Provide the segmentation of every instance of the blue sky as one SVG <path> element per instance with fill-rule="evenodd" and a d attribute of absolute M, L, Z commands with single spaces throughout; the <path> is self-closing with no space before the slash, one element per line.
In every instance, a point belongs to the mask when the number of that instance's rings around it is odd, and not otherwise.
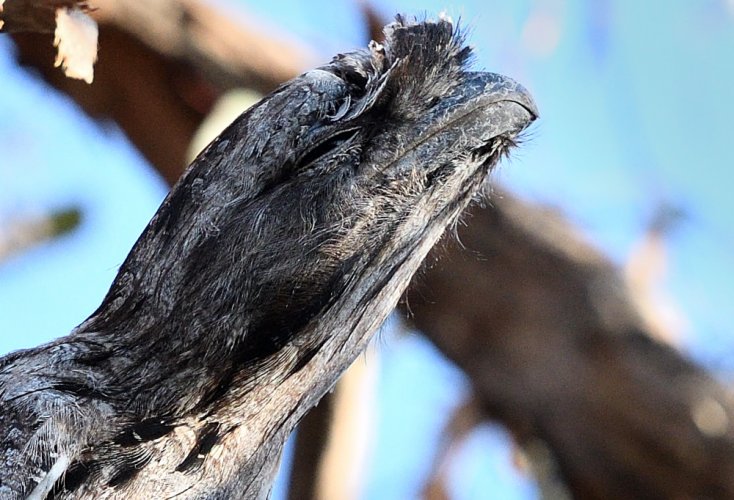
<path fill-rule="evenodd" d="M 729 332 L 734 319 L 734 218 L 734 160 L 731 119 L 734 114 L 734 2 L 724 0 L 636 1 L 525 0 L 521 1 L 480 0 L 461 2 L 410 1 L 376 2 L 383 12 L 436 13 L 444 10 L 470 27 L 470 40 L 477 48 L 477 67 L 513 76 L 534 92 L 542 117 L 522 150 L 493 177 L 526 198 L 558 205 L 605 253 L 622 265 L 659 203 L 670 203 L 685 213 L 682 221 L 667 239 L 670 258 L 665 287 L 687 322 L 684 344 L 697 359 L 728 376 L 734 367 L 734 343 Z M 0 223 L 16 216 L 77 204 L 84 210 L 83 224 L 74 234 L 37 247 L 0 264 L 0 353 L 34 345 L 66 333 L 96 308 L 130 247 L 165 195 L 166 188 L 114 126 L 99 127 L 81 115 L 73 105 L 15 67 L 9 42 L 0 38 Z M 463 379 L 417 336 L 396 337 L 388 334 L 382 345 L 380 426 L 377 454 L 385 464 L 374 466 L 366 498 L 411 498 L 428 468 L 431 447 L 445 414 L 431 409 L 457 405 L 465 388 Z M 311 47 L 318 60 L 363 44 L 365 35 L 353 2 L 298 1 L 240 2 L 263 28 L 274 27 Z M 532 498 L 535 490 L 511 467 L 506 435 L 488 426 L 471 438 L 462 454 L 464 479 L 453 486 L 457 498 Z M 386 453 L 395 444 L 414 453 Z M 495 495 L 486 496 L 486 481 L 491 481 Z"/>

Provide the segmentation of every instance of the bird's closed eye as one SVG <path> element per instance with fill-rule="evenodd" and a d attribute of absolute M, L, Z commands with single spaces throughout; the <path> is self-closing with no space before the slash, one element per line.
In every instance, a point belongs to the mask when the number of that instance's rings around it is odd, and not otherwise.
<path fill-rule="evenodd" d="M 352 87 L 352 91 L 355 91 L 359 94 L 363 94 L 368 82 L 368 78 L 363 74 L 357 71 L 345 69 L 337 74 L 347 83 Z"/>
<path fill-rule="evenodd" d="M 325 139 L 306 152 L 297 162 L 297 168 L 304 168 L 308 166 L 326 155 L 334 153 L 358 134 L 360 128 L 351 128 L 337 133 Z"/>

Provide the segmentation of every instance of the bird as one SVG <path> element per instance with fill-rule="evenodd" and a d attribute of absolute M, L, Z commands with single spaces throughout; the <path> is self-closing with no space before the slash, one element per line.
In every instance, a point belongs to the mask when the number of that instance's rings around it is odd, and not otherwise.
<path fill-rule="evenodd" d="M 238 117 L 190 165 L 136 241 L 98 309 L 68 335 L 35 348 L 14 352 L 0 358 L 0 498 L 61 499 L 173 498 L 182 499 L 267 498 L 285 440 L 298 421 L 329 390 L 389 314 L 430 248 L 481 189 L 490 170 L 518 143 L 517 138 L 539 115 L 530 93 L 514 80 L 494 73 L 471 71 L 472 52 L 461 29 L 448 19 L 418 20 L 400 15 L 385 28 L 385 41 L 336 56 L 328 63 L 288 81 Z"/>

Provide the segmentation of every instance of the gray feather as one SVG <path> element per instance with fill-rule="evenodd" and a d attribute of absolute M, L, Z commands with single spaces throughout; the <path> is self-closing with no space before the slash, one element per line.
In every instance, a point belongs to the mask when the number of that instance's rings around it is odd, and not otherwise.
<path fill-rule="evenodd" d="M 242 115 L 199 155 L 170 193 L 129 254 L 99 309 L 67 336 L 40 347 L 0 357 L 0 498 L 81 498 L 258 498 L 268 493 L 284 440 L 303 413 L 314 405 L 361 350 L 395 304 L 428 250 L 468 203 L 498 160 L 537 113 L 527 92 L 509 78 L 466 70 L 470 52 L 452 24 L 446 21 L 414 23 L 400 18 L 386 29 L 386 43 L 335 57 L 330 63 L 286 83 Z"/>

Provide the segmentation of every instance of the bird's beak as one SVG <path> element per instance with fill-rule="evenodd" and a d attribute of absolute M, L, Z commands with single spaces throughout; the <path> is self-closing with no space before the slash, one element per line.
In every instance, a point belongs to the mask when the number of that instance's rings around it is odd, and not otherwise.
<path fill-rule="evenodd" d="M 539 116 L 539 112 L 535 103 L 529 92 L 521 85 L 512 79 L 496 73 L 486 73 L 477 72 L 470 73 L 465 84 L 467 94 L 471 95 L 468 100 L 472 100 L 472 93 L 481 101 L 485 101 L 489 103 L 506 101 L 518 104 L 524 108 L 530 115 L 530 121 L 536 120 Z"/>
<path fill-rule="evenodd" d="M 454 92 L 441 103 L 432 118 L 439 127 L 446 128 L 449 123 L 462 123 L 461 128 L 464 133 L 473 135 L 483 140 L 487 141 L 499 136 L 517 134 L 531 124 L 540 114 L 530 93 L 521 85 L 512 79 L 495 73 L 476 72 L 468 74 L 463 84 L 457 87 Z"/>
<path fill-rule="evenodd" d="M 464 142 L 469 150 L 477 150 L 491 144 L 495 138 L 505 137 L 511 139 L 531 124 L 539 115 L 536 104 L 527 90 L 514 80 L 495 73 L 475 72 L 466 75 L 462 82 L 458 85 L 423 116 L 417 120 L 412 130 L 415 137 L 422 138 L 415 147 L 424 148 L 429 157 L 442 148 L 449 148 L 458 141 Z"/>

